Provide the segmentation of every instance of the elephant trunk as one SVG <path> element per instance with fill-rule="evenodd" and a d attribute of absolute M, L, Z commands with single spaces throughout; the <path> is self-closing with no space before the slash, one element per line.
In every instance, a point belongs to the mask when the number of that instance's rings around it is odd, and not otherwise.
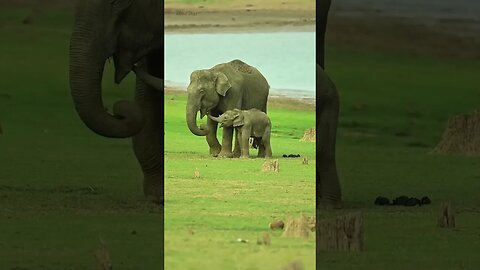
<path fill-rule="evenodd" d="M 138 78 L 142 79 L 145 83 L 152 87 L 156 90 L 160 91 L 164 91 L 164 80 L 151 75 L 147 72 L 141 68 L 135 67 L 134 65 L 133 70 Z"/>
<path fill-rule="evenodd" d="M 202 125 L 200 128 L 197 125 L 197 114 L 200 110 L 199 106 L 195 106 L 189 98 L 188 104 L 187 102 L 186 118 L 187 124 L 190 131 L 194 134 L 198 136 L 206 136 L 209 132 L 209 131 L 208 127 Z"/>
<path fill-rule="evenodd" d="M 143 117 L 139 108 L 133 103 L 126 101 L 119 101 L 114 104 L 113 109 L 113 115 L 109 114 L 104 107 L 101 94 L 102 90 L 101 86 L 106 59 L 111 56 L 105 47 L 108 42 L 102 38 L 96 30 L 96 26 L 90 18 L 95 18 L 94 14 L 77 14 L 71 39 L 70 48 L 70 83 L 71 93 L 77 113 L 88 128 L 102 136 L 116 138 L 123 138 L 130 137 L 138 133 L 143 126 Z"/>

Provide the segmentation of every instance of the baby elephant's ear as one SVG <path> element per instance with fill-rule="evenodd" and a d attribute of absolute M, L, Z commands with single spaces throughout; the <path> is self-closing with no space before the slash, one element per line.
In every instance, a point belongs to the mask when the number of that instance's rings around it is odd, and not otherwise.
<path fill-rule="evenodd" d="M 241 112 L 237 114 L 235 114 L 235 117 L 233 121 L 233 125 L 234 127 L 243 126 L 244 124 L 244 114 Z"/>
<path fill-rule="evenodd" d="M 222 96 L 225 96 L 227 91 L 232 87 L 231 82 L 230 84 L 229 80 L 225 74 L 221 72 L 218 72 L 214 75 L 216 75 L 216 78 L 215 85 L 217 93 Z"/>

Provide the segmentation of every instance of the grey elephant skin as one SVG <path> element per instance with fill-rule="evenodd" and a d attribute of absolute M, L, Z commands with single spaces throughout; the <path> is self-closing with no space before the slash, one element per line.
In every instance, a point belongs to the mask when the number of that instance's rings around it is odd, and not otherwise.
<path fill-rule="evenodd" d="M 221 127 L 225 128 L 230 127 L 234 127 L 238 138 L 242 158 L 249 158 L 249 138 L 254 138 L 254 144 L 257 144 L 258 148 L 258 157 L 272 158 L 272 151 L 270 142 L 271 130 L 271 121 L 267 114 L 257 109 L 243 110 L 233 109 L 235 110 L 228 110 L 217 118 L 209 115 L 209 117 L 216 122 L 221 123 Z"/>
<path fill-rule="evenodd" d="M 155 89 L 163 86 L 162 74 L 163 40 L 163 2 L 155 0 L 81 0 L 76 7 L 75 18 L 70 45 L 70 83 L 71 93 L 76 111 L 86 126 L 99 135 L 114 138 L 125 138 L 132 137 L 134 151 L 142 169 L 144 177 L 143 188 L 144 194 L 159 201 L 163 201 L 163 119 L 163 93 Z M 137 72 L 134 102 L 128 101 L 119 101 L 114 104 L 112 115 L 106 111 L 102 99 L 102 82 L 104 66 L 107 59 L 113 59 L 115 69 L 114 82 L 119 83 L 132 71 Z"/>
<path fill-rule="evenodd" d="M 316 145 L 317 167 L 316 175 L 317 179 L 317 195 L 318 193 L 317 203 L 320 208 L 341 208 L 342 202 L 341 190 L 336 163 L 336 140 L 340 103 L 337 89 L 334 84 L 325 71 L 325 36 L 328 14 L 331 2 L 330 0 L 320 0 L 317 5 L 317 18 L 319 25 L 317 28 L 317 43 L 319 48 L 317 52 L 316 79 L 316 90 L 317 122 Z"/>
<path fill-rule="evenodd" d="M 208 114 L 216 117 L 229 110 L 237 109 L 246 110 L 254 108 L 266 113 L 267 111 L 267 102 L 269 91 L 269 86 L 267 81 L 263 75 L 255 68 L 239 60 L 234 60 L 226 63 L 219 64 L 209 69 L 193 71 L 190 77 L 190 83 L 187 89 L 188 95 L 186 109 L 186 120 L 188 127 L 193 134 L 200 136 L 206 136 L 210 154 L 214 156 L 229 157 L 240 155 L 239 143 L 236 143 L 235 150 L 235 155 L 232 151 L 233 127 L 225 127 L 221 146 L 216 136 L 217 132 L 218 123 L 207 117 L 207 125 L 197 126 L 197 115 L 199 112 L 201 118 Z"/>

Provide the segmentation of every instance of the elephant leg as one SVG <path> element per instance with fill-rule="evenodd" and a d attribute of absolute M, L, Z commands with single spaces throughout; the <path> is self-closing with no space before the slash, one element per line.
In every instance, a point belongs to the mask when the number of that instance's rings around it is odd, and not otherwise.
<path fill-rule="evenodd" d="M 334 109 L 325 108 L 321 110 L 317 138 L 317 160 L 318 164 L 317 169 L 317 175 L 319 186 L 319 198 L 316 199 L 320 208 L 341 208 L 341 190 L 337 170 L 335 156 L 336 133 L 337 129 L 338 111 Z"/>
<path fill-rule="evenodd" d="M 163 125 L 164 97 L 163 93 L 146 84 L 143 80 L 137 78 L 136 83 L 135 100 L 141 109 L 145 118 L 145 124 L 142 130 L 132 138 L 134 152 L 143 172 L 144 177 L 143 188 L 144 193 L 147 197 L 151 197 L 158 202 L 163 204 L 164 195 L 163 184 L 164 171 L 163 162 L 163 142 L 164 138 Z M 157 63 L 161 57 L 162 51 L 158 51 L 148 56 L 148 68 L 150 72 L 158 76 L 162 76 L 161 71 L 161 65 Z"/>
<path fill-rule="evenodd" d="M 242 133 L 240 137 L 241 157 L 242 158 L 249 158 L 249 144 L 250 132 L 249 132 L 246 130 L 242 130 Z"/>
<path fill-rule="evenodd" d="M 235 144 L 234 148 L 233 157 L 237 158 L 240 157 L 241 153 L 240 141 L 241 133 L 242 132 L 237 129 L 235 129 Z"/>
<path fill-rule="evenodd" d="M 263 157 L 267 158 L 271 158 L 272 156 L 272 152 L 270 143 L 271 129 L 270 127 L 267 127 L 261 139 L 261 146 L 263 149 L 264 154 Z M 260 152 L 259 153 L 260 155 Z"/>
<path fill-rule="evenodd" d="M 233 157 L 232 149 L 232 145 L 233 133 L 234 129 L 230 127 L 224 127 L 223 130 L 223 136 L 221 150 L 218 156 L 222 157 L 226 157 L 230 158 Z"/>
<path fill-rule="evenodd" d="M 264 158 L 265 156 L 265 144 L 264 146 L 263 142 L 260 142 L 258 145 L 258 153 L 257 157 L 260 158 Z"/>
<path fill-rule="evenodd" d="M 217 138 L 217 131 L 218 123 L 208 118 L 207 120 L 207 124 L 209 129 L 209 132 L 206 136 L 206 140 L 209 146 L 209 152 L 211 156 L 217 157 L 221 151 L 221 146 Z"/>

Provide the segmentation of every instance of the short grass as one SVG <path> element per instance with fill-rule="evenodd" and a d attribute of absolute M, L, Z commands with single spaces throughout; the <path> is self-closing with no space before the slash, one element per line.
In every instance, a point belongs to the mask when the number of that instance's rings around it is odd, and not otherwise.
<path fill-rule="evenodd" d="M 314 111 L 292 110 L 273 107 L 269 109 L 269 115 L 273 123 L 272 142 L 274 157 L 280 159 L 280 173 L 265 173 L 260 170 L 265 159 L 253 159 L 248 160 L 211 158 L 208 154 L 208 147 L 203 137 L 196 137 L 189 132 L 184 120 L 186 99 L 185 95 L 166 95 L 165 122 L 165 249 L 166 269 L 277 269 L 294 260 L 301 260 L 307 269 L 313 269 L 315 260 L 315 238 L 305 239 L 285 239 L 280 237 L 281 232 L 272 234 L 272 245 L 268 247 L 255 245 L 256 239 L 269 231 L 268 225 L 272 220 L 301 215 L 315 216 L 315 180 L 314 142 L 299 142 L 306 128 L 315 126 Z M 282 158 L 282 154 L 293 154 L 310 157 L 310 162 L 307 166 L 302 164 L 302 158 L 290 159 Z M 237 242 L 238 238 L 249 240 L 247 244 Z M 194 171 L 200 172 L 200 178 L 194 178 Z M 251 157 L 257 153 L 251 149 Z"/>
<path fill-rule="evenodd" d="M 165 236 L 165 269 L 277 269 L 293 260 L 300 259 L 308 270 L 314 269 L 314 239 L 285 239 L 272 232 L 272 245 L 268 247 L 255 245 L 256 238 L 264 232 L 272 219 L 301 214 L 314 215 L 313 144 L 297 142 L 305 128 L 313 126 L 313 112 L 279 106 L 271 108 L 270 113 L 275 129 L 272 145 L 274 153 L 280 160 L 280 174 L 260 173 L 261 160 L 227 160 L 210 158 L 203 138 L 190 135 L 183 121 L 184 96 L 166 95 L 165 141 L 166 184 L 165 232 L 160 228 L 162 214 L 159 208 L 143 201 L 140 183 L 141 175 L 128 140 L 114 140 L 98 137 L 85 128 L 74 112 L 68 89 L 68 41 L 72 17 L 63 10 L 47 10 L 37 15 L 32 24 L 22 26 L 20 22 L 31 10 L 18 8 L 0 8 L 0 121 L 4 130 L 0 142 L 0 269 L 96 269 L 93 253 L 102 237 L 110 250 L 115 269 L 161 269 L 161 247 Z M 341 115 L 338 142 L 338 164 L 343 190 L 345 208 L 340 211 L 318 213 L 322 217 L 361 209 L 365 218 L 366 251 L 359 253 L 321 252 L 316 266 L 330 269 L 478 269 L 480 242 L 480 158 L 474 157 L 428 155 L 429 150 L 439 141 L 448 116 L 469 111 L 479 106 L 478 62 L 463 61 L 335 46 L 328 49 L 328 70 L 341 92 Z M 428 195 L 433 201 L 432 205 L 412 208 L 374 206 L 373 201 L 378 194 L 392 198 L 403 194 L 417 197 Z M 119 87 L 112 84 L 112 68 L 108 65 L 105 83 L 105 103 L 110 107 L 114 100 L 132 97 L 132 76 Z M 440 201 L 450 200 L 456 209 L 457 229 L 449 230 L 436 228 L 436 218 Z M 310 157 L 310 166 L 302 166 L 300 160 L 279 158 L 282 153 L 298 153 Z M 196 168 L 201 174 L 200 180 L 192 177 Z M 249 243 L 237 243 L 236 238 L 248 239 Z"/>

